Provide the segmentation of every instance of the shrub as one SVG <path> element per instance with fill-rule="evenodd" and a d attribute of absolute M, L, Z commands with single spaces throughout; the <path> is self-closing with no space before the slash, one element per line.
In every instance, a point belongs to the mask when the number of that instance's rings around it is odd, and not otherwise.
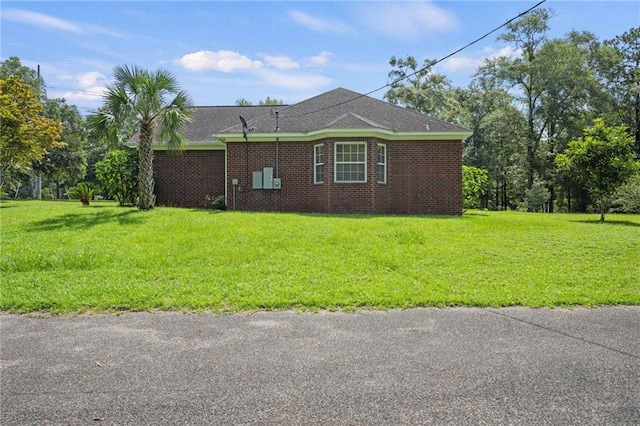
<path fill-rule="evenodd" d="M 526 191 L 526 202 L 527 210 L 531 212 L 539 212 L 544 210 L 547 203 L 550 197 L 550 193 L 543 182 L 537 181 L 533 184 L 532 188 Z"/>
<path fill-rule="evenodd" d="M 463 205 L 464 209 L 468 209 L 478 207 L 478 203 L 480 199 L 485 193 L 488 187 L 488 172 L 484 169 L 463 165 L 462 169 L 463 179 Z"/>
<path fill-rule="evenodd" d="M 80 199 L 83 205 L 89 205 L 90 199 L 100 193 L 100 189 L 92 183 L 88 182 L 81 182 L 67 191 L 67 195 L 75 199 Z"/>
<path fill-rule="evenodd" d="M 629 179 L 626 184 L 620 187 L 617 192 L 613 202 L 611 211 L 615 212 L 624 213 L 636 214 L 640 213 L 640 174 L 638 174 Z"/>
<path fill-rule="evenodd" d="M 226 210 L 227 208 L 225 200 L 225 197 L 221 195 L 219 196 L 211 196 L 207 195 L 203 204 L 206 207 L 215 210 Z"/>
<path fill-rule="evenodd" d="M 130 150 L 112 150 L 108 155 L 106 159 L 95 164 L 96 176 L 100 183 L 115 200 L 122 206 L 132 206 L 136 204 L 137 198 L 138 186 L 137 181 L 138 167 L 137 152 Z"/>

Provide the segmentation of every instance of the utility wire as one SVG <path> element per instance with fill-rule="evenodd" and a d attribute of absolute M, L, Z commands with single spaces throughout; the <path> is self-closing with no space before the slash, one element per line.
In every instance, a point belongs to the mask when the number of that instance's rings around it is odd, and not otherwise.
<path fill-rule="evenodd" d="M 510 19 L 504 23 L 449 54 L 441 58 L 431 62 L 426 66 L 410 74 L 404 76 L 371 91 L 364 94 L 360 94 L 353 98 L 312 111 L 305 112 L 290 116 L 286 116 L 287 118 L 298 117 L 327 110 L 356 100 L 367 96 L 396 84 L 404 80 L 414 76 L 427 70 L 433 66 L 455 55 L 473 45 L 484 39 L 523 16 L 542 5 L 547 0 L 542 0 L 525 11 Z M 294 104 L 283 109 L 283 111 L 294 106 Z"/>
<path fill-rule="evenodd" d="M 294 115 L 284 117 L 291 118 L 303 116 L 319 112 L 345 104 L 370 95 L 384 89 L 392 86 L 400 82 L 425 71 L 437 64 L 455 55 L 486 38 L 516 20 L 542 5 L 547 0 L 541 0 L 538 3 L 514 17 L 508 20 L 502 24 L 447 55 L 441 58 L 431 62 L 426 66 L 410 74 L 401 77 L 391 82 L 368 92 L 347 100 L 311 111 L 304 112 Z M 53 90 L 64 90 L 70 92 L 98 96 L 102 93 L 85 90 L 67 89 L 45 85 L 45 88 Z M 284 107 L 280 112 L 285 111 L 295 105 L 295 104 Z M 254 122 L 265 116 L 264 115 L 251 120 Z"/>
<path fill-rule="evenodd" d="M 45 84 L 45 89 L 48 89 L 58 91 L 63 91 L 76 93 L 83 94 L 93 95 L 97 96 L 101 96 L 103 92 L 99 92 L 87 90 L 74 89 L 70 88 L 65 88 L 49 86 Z"/>

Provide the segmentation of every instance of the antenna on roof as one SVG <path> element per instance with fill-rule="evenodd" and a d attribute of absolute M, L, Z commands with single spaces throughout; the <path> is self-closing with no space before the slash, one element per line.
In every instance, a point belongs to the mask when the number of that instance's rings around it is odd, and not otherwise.
<path fill-rule="evenodd" d="M 270 116 L 273 117 L 275 116 L 276 122 L 276 126 L 274 130 L 274 132 L 277 132 L 279 129 L 279 111 L 272 108 L 270 110 Z"/>

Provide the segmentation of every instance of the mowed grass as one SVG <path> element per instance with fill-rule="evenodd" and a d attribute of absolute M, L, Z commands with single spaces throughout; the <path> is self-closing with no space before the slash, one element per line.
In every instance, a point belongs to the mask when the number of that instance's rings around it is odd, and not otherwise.
<path fill-rule="evenodd" d="M 369 308 L 381 309 L 426 306 L 551 306 L 640 304 L 640 216 L 608 216 L 605 224 L 598 223 L 598 215 L 538 214 L 507 212 L 472 212 L 460 217 L 346 216 L 233 212 L 164 208 L 143 212 L 105 202 L 82 208 L 79 202 L 28 201 L 3 201 L 0 205 L 1 233 L 1 277 L 0 310 L 19 313 L 32 312 L 69 313 L 133 310 L 174 309 L 194 311 L 234 312 L 241 310 L 282 309 L 327 310 Z"/>

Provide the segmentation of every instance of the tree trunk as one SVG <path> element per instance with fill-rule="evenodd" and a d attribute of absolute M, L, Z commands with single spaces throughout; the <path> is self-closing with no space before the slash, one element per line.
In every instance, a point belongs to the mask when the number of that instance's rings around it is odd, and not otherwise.
<path fill-rule="evenodd" d="M 154 188 L 153 167 L 153 152 L 152 148 L 153 126 L 152 122 L 142 122 L 140 128 L 139 156 L 138 187 L 138 206 L 140 210 L 148 210 L 153 209 L 155 202 Z"/>
<path fill-rule="evenodd" d="M 599 201 L 600 211 L 600 222 L 604 222 L 605 220 L 605 211 L 608 206 L 608 204 L 604 199 L 600 199 Z"/>
<path fill-rule="evenodd" d="M 507 192 L 507 186 L 506 177 L 503 177 L 502 180 L 502 198 L 503 210 L 507 210 L 508 203 Z"/>

